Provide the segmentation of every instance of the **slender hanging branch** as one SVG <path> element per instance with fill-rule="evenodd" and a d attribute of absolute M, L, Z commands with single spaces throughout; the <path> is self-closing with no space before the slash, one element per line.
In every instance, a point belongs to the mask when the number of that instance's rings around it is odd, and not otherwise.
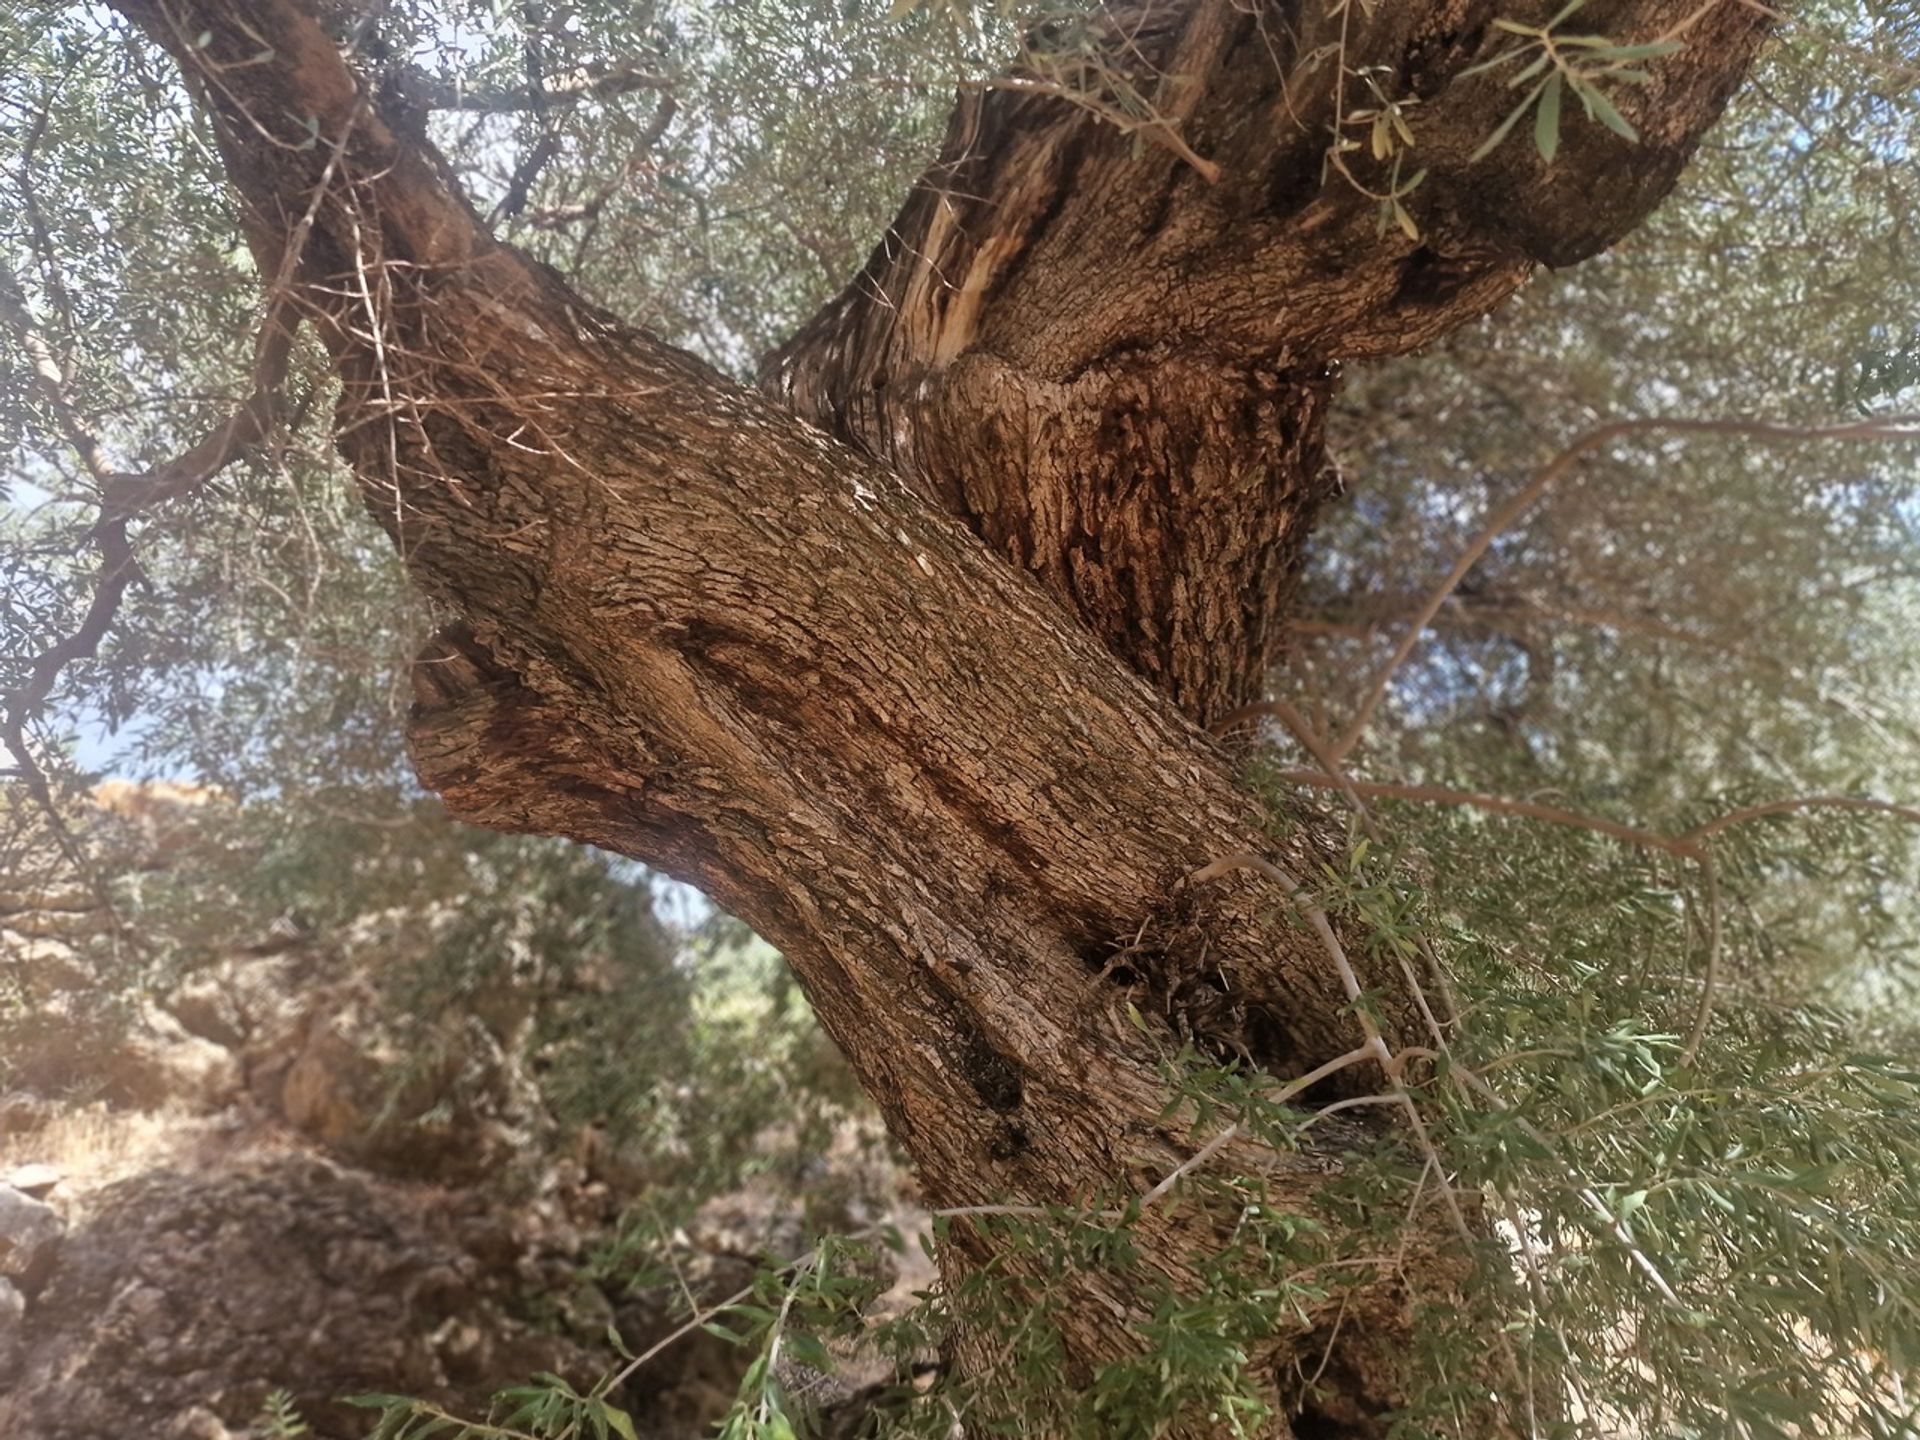
<path fill-rule="evenodd" d="M 1705 850 L 1686 839 L 1513 797 L 1438 786 L 1358 780 L 1321 771 L 1290 769 L 1280 772 L 1280 778 L 1294 785 L 1354 791 L 1363 797 L 1443 804 L 1522 816 L 1564 826 L 1589 830 L 1634 844 L 1691 859 L 1704 859 Z"/>
<path fill-rule="evenodd" d="M 671 92 L 660 95 L 653 115 L 634 143 L 626 162 L 616 174 L 593 190 L 587 199 L 538 209 L 527 213 L 525 221 L 536 229 L 555 230 L 581 221 L 595 218 L 643 166 L 648 155 L 665 135 L 677 112 L 678 102 Z"/>

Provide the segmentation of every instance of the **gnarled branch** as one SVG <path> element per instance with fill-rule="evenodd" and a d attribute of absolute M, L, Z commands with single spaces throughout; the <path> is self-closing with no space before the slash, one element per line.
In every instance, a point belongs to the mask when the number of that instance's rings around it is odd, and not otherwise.
<path fill-rule="evenodd" d="M 1609 7 L 1609 29 L 1626 41 L 1674 37 L 1681 50 L 1651 62 L 1651 82 L 1617 98 L 1640 131 L 1639 143 L 1571 120 L 1552 164 L 1519 142 L 1476 155 L 1513 101 L 1502 77 L 1468 73 L 1515 41 L 1493 19 L 1549 18 L 1537 5 L 1454 0 L 1372 6 L 1133 0 L 1095 9 L 1093 57 L 1076 53 L 1072 77 L 1088 104 L 1061 97 L 1063 62 L 1035 36 L 1017 86 L 962 93 L 943 147 L 861 275 L 768 362 L 762 383 L 808 417 L 899 470 L 1062 597 L 1111 648 L 1204 721 L 1257 698 L 1276 648 L 1300 546 L 1318 507 L 1338 486 L 1325 460 L 1322 418 L 1339 363 L 1417 349 L 1498 304 L 1540 263 L 1567 264 L 1619 239 L 1662 198 L 1766 33 L 1766 16 L 1735 1 L 1641 0 Z M 1363 74 L 1399 105 L 1412 145 L 1388 127 L 1391 155 L 1332 149 L 1363 114 Z M 1120 98 L 1180 144 L 1146 144 L 1106 115 Z"/>

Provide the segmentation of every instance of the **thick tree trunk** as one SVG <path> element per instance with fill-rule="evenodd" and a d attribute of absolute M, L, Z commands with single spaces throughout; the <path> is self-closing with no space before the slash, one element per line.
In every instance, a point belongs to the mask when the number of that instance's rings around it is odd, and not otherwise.
<path fill-rule="evenodd" d="M 419 583 L 460 617 L 420 658 L 411 746 L 420 775 L 464 819 L 600 844 L 699 885 L 780 947 L 939 1206 L 1064 1203 L 1151 1189 L 1201 1140 L 1166 1116 L 1161 1060 L 1184 1041 L 1297 1077 L 1362 1042 L 1330 950 L 1253 871 L 1194 883 L 1211 861 L 1250 853 L 1301 877 L 1336 859 L 1338 833 L 1307 810 L 1278 823 L 1236 785 L 1228 758 L 1194 724 L 1258 693 L 1271 659 L 1289 573 L 1328 480 L 1320 427 L 1337 361 L 1417 345 L 1500 299 L 1537 259 L 1574 259 L 1620 234 L 1655 201 L 1739 74 L 1760 32 L 1752 11 L 1731 3 L 1695 18 L 1713 50 L 1675 56 L 1639 112 L 1645 149 L 1570 134 L 1557 173 L 1518 153 L 1491 170 L 1465 159 L 1504 103 L 1448 83 L 1500 39 L 1479 2 L 1345 7 L 1349 67 L 1370 56 L 1424 98 L 1422 240 L 1379 230 L 1370 201 L 1318 175 L 1333 92 L 1309 58 L 1334 23 L 1318 12 L 1203 3 L 1112 8 L 1132 57 L 1188 79 L 1164 110 L 1178 147 L 1134 143 L 1060 98 L 1000 91 L 963 105 L 947 150 L 862 278 L 769 367 L 766 397 L 588 307 L 548 273 L 489 238 L 424 146 L 392 128 L 295 0 L 119 0 L 180 61 L 208 104 L 267 269 L 297 240 L 299 293 L 343 377 L 340 446 Z M 1392 1275 L 1349 1300 L 1312 1433 L 1370 1435 L 1400 1396 L 1407 1285 Z M 1140 1297 L 1090 1277 L 1063 1320 L 1069 1384 L 1128 1349 Z M 1209 1217 L 1157 1207 L 1139 1225 L 1150 1268 L 1179 1283 L 1219 1241 Z M 1277 1156 L 1240 1145 L 1220 1163 L 1267 1176 L 1276 1203 L 1304 1209 L 1339 1166 L 1338 1151 Z M 1393 1041 L 1413 1032 L 1401 983 L 1348 946 Z M 1617 30 L 1637 39 L 1694 6 L 1647 1 L 1606 7 Z M 1273 1374 L 1328 1340 L 1311 1325 L 1274 1342 Z M 1370 1063 L 1326 1080 L 1329 1095 L 1380 1086 Z M 1452 1262 L 1416 1241 L 1407 1266 L 1442 1276 Z M 963 1229 L 951 1266 L 985 1258 Z"/>

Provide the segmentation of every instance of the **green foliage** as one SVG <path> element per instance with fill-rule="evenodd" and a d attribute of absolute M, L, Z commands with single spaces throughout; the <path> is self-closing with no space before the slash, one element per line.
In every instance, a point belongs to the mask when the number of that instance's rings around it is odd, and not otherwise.
<path fill-rule="evenodd" d="M 310 1433 L 310 1428 L 300 1416 L 291 1393 L 283 1389 L 276 1389 L 268 1394 L 253 1427 L 258 1440 L 293 1440 Z"/>
<path fill-rule="evenodd" d="M 1313 1376 L 1271 1377 L 1257 1359 L 1275 1337 L 1308 1333 L 1332 1350 L 1345 1293 L 1404 1247 L 1408 1222 L 1456 1207 L 1459 1268 L 1431 1293 L 1417 1293 L 1416 1403 L 1396 1421 L 1396 1436 L 1479 1436 L 1494 1422 L 1565 1437 L 1624 1423 L 1686 1437 L 1907 1435 L 1920 1312 L 1920 1068 L 1877 1045 L 1906 1039 L 1855 992 L 1821 1002 L 1788 984 L 1764 929 L 1731 925 L 1707 1040 L 1690 1058 L 1680 1039 L 1699 1003 L 1697 923 L 1685 904 L 1694 882 L 1658 856 L 1589 835 L 1452 809 L 1395 808 L 1391 842 L 1357 844 L 1350 865 L 1321 874 L 1318 897 L 1350 933 L 1401 956 L 1435 952 L 1458 1008 L 1433 1063 L 1406 1083 L 1435 1148 L 1428 1154 L 1404 1127 L 1354 1122 L 1347 1102 L 1311 1103 L 1271 1075 L 1181 1054 L 1168 1061 L 1168 1114 L 1203 1136 L 1227 1127 L 1281 1155 L 1332 1144 L 1347 1163 L 1306 1214 L 1275 1201 L 1268 1180 L 1218 1165 L 1194 1168 L 1164 1202 L 1193 1217 L 1240 1217 L 1184 1287 L 1142 1268 L 1140 1196 L 1095 1196 L 1084 1205 L 936 1215 L 928 1243 L 947 1246 L 965 1226 L 968 1254 L 993 1256 L 915 1312 L 875 1327 L 860 1320 L 866 1292 L 833 1262 L 768 1269 L 728 1318 L 727 1333 L 759 1348 L 726 1435 L 808 1434 L 808 1412 L 779 1376 L 778 1355 L 801 1335 L 861 1336 L 895 1356 L 900 1383 L 877 1434 L 937 1437 L 959 1417 L 981 1434 L 1144 1435 L 1174 1434 L 1200 1417 L 1226 1434 L 1258 1434 L 1271 1409 L 1312 1399 Z M 1138 1302 L 1119 1354 L 1082 1387 L 1060 1387 L 1061 1325 L 1102 1279 Z M 1729 906 L 1791 871 L 1806 838 L 1778 825 L 1723 855 Z M 914 1384 L 908 1361 L 951 1333 L 995 1337 L 991 1361 L 968 1374 Z M 1560 904 L 1522 911 L 1511 900 L 1524 871 L 1558 886 Z"/>
<path fill-rule="evenodd" d="M 1570 1407 L 1565 1434 L 1578 1416 L 1634 1416 L 1686 1435 L 1906 1433 L 1920 1300 L 1920 1067 L 1876 1047 L 1912 1041 L 1858 998 L 1822 1004 L 1783 973 L 1775 930 L 1731 925 L 1708 1040 L 1689 1061 L 1680 1039 L 1699 1003 L 1697 927 L 1683 902 L 1691 881 L 1614 841 L 1448 810 L 1406 808 L 1393 813 L 1394 848 L 1418 867 L 1379 852 L 1349 874 L 1328 876 L 1328 902 L 1391 944 L 1415 914 L 1449 974 L 1457 1008 L 1436 1073 L 1417 1095 L 1457 1193 L 1478 1197 L 1503 1237 L 1483 1250 L 1472 1310 L 1425 1334 L 1438 1372 L 1461 1368 L 1486 1333 L 1509 1335 L 1530 1412 Z M 1722 866 L 1731 909 L 1790 875 L 1807 842 L 1785 829 L 1751 840 Z M 1394 1203 L 1390 1168 L 1354 1182 L 1356 1204 Z M 1515 887 L 1547 881 L 1557 893 L 1552 907 L 1516 908 Z M 1468 1414 L 1426 1416 L 1435 1433 L 1471 1433 Z M 1444 889 L 1429 892 L 1416 873 L 1445 876 Z"/>
<path fill-rule="evenodd" d="M 367 1440 L 514 1440 L 638 1440 L 634 1422 L 627 1412 L 607 1401 L 598 1389 L 582 1395 L 560 1376 L 544 1372 L 531 1383 L 498 1392 L 487 1420 L 463 1420 L 430 1403 L 388 1394 L 367 1394 L 351 1397 L 347 1403 L 379 1413 Z"/>
<path fill-rule="evenodd" d="M 1586 0 L 1572 0 L 1543 25 L 1535 26 L 1500 17 L 1492 21 L 1496 28 L 1518 37 L 1517 42 L 1486 61 L 1461 73 L 1463 78 L 1518 66 L 1506 79 L 1507 89 L 1526 88 L 1523 96 L 1471 157 L 1479 161 L 1499 147 L 1530 109 L 1535 113 L 1534 140 L 1540 157 L 1551 164 L 1559 146 L 1562 93 L 1571 92 L 1581 103 L 1587 116 L 1628 141 L 1638 141 L 1638 134 L 1607 95 L 1607 86 L 1650 83 L 1652 76 L 1638 64 L 1672 55 L 1685 48 L 1685 41 L 1675 38 L 1627 45 L 1600 34 L 1569 34 L 1559 28 L 1586 5 Z"/>

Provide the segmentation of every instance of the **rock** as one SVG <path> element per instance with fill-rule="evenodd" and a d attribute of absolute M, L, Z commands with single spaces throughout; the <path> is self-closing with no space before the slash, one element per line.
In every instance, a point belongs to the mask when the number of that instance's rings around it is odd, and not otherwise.
<path fill-rule="evenodd" d="M 53 1271 L 65 1226 L 52 1207 L 10 1186 L 0 1186 L 0 1274 L 28 1298 L 38 1293 Z"/>
<path fill-rule="evenodd" d="M 0 1376 L 10 1375 L 14 1372 L 23 1343 L 26 1300 L 22 1292 L 9 1281 L 0 1278 Z"/>
<path fill-rule="evenodd" d="M 218 977 L 202 974 L 182 983 L 166 1000 L 166 1008 L 190 1034 L 230 1049 L 238 1049 L 246 1038 L 248 1026 L 239 1001 L 231 987 Z"/>
<path fill-rule="evenodd" d="M 44 1199 L 63 1179 L 63 1172 L 56 1167 L 46 1164 L 25 1164 L 17 1167 L 0 1178 L 1 1183 L 34 1199 Z"/>
<path fill-rule="evenodd" d="M 156 1011 L 137 1021 L 117 1012 L 97 993 L 88 996 L 77 990 L 50 999 L 33 1010 L 33 1025 L 23 1034 L 0 1034 L 12 1072 L 35 1090 L 48 1093 L 84 1092 L 117 1108 L 149 1109 L 174 1108 L 205 1112 L 225 1108 L 240 1094 L 244 1082 L 237 1057 L 224 1047 L 190 1033 L 170 1016 Z M 0 1105 L 0 1134 L 39 1128 L 58 1109 L 11 1097 Z"/>
<path fill-rule="evenodd" d="M 234 1432 L 213 1412 L 203 1407 L 195 1406 L 176 1415 L 164 1434 L 165 1440 L 245 1440 L 250 1431 Z"/>
<path fill-rule="evenodd" d="M 362 980 L 329 987 L 292 1045 L 292 1061 L 250 1049 L 250 1075 L 257 1095 L 262 1075 L 280 1074 L 278 1093 L 269 1097 L 288 1123 L 351 1162 L 386 1174 L 466 1184 L 498 1174 L 518 1156 L 532 1151 L 530 1131 L 538 1104 L 515 1060 L 488 1029 L 469 1016 L 453 1016 L 405 1044 L 382 1015 L 377 999 Z"/>
<path fill-rule="evenodd" d="M 96 983 L 93 973 L 73 946 L 60 939 L 25 936 L 13 931 L 0 932 L 0 952 L 26 999 L 36 1006 L 44 1006 L 55 998 Z"/>
<path fill-rule="evenodd" d="M 55 1106 L 30 1090 L 15 1090 L 0 1096 L 0 1135 L 17 1135 L 33 1133 L 41 1129 L 54 1117 Z"/>
<path fill-rule="evenodd" d="M 290 1124 L 326 1144 L 340 1146 L 373 1128 L 374 1111 L 382 1107 L 386 1089 L 379 1081 L 392 1072 L 399 1057 L 383 1052 L 377 1043 L 378 1024 L 359 1012 L 350 1010 L 327 1017 L 315 1027 L 287 1070 L 281 1087 L 280 1109 Z"/>
<path fill-rule="evenodd" d="M 101 1440 L 105 1436 L 246 1437 L 270 1392 L 285 1388 L 317 1440 L 358 1440 L 368 1429 L 367 1413 L 340 1404 L 340 1397 L 370 1391 L 409 1394 L 470 1413 L 484 1413 L 489 1393 L 547 1369 L 590 1384 L 608 1358 L 519 1320 L 509 1308 L 511 1278 L 491 1275 L 455 1240 L 453 1220 L 416 1189 L 361 1180 L 303 1154 L 206 1173 L 158 1169 L 89 1194 L 85 1221 L 73 1228 L 0 1388 L 0 1436 L 53 1440 Z"/>
<path fill-rule="evenodd" d="M 156 1017 L 156 1025 L 144 1033 L 127 1034 L 100 1063 L 98 1072 L 103 1096 L 119 1105 L 141 1109 L 173 1107 L 202 1112 L 223 1109 L 242 1093 L 244 1082 L 238 1058 L 226 1048 L 190 1033 L 166 1017 Z"/>
<path fill-rule="evenodd" d="M 70 935 L 77 929 L 77 923 L 94 919 L 99 907 L 98 897 L 83 884 L 73 881 L 48 879 L 40 885 L 0 890 L 0 917 L 4 917 L 5 928 L 26 935 Z"/>

